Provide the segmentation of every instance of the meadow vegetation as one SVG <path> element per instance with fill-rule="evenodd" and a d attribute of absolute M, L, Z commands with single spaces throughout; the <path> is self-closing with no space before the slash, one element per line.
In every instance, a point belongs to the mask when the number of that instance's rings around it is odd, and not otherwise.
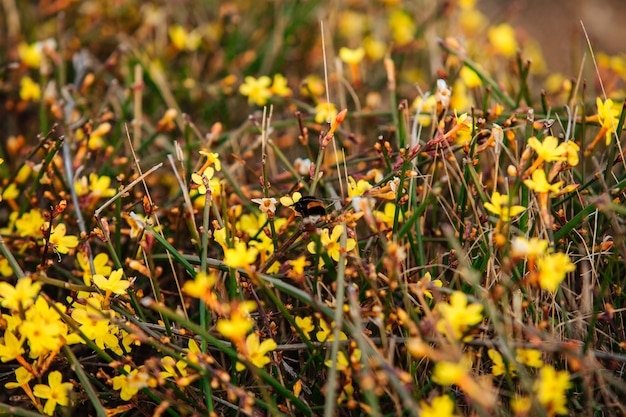
<path fill-rule="evenodd" d="M 0 174 L 0 415 L 187 416 L 287 415 L 292 416 L 605 416 L 626 414 L 625 273 L 626 166 L 622 135 L 625 117 L 626 57 L 605 55 L 590 43 L 571 75 L 550 72 L 533 37 L 502 21 L 488 22 L 473 1 L 318 1 L 230 2 L 109 0 L 19 2 L 4 0 L 0 38 L 1 155 Z"/>

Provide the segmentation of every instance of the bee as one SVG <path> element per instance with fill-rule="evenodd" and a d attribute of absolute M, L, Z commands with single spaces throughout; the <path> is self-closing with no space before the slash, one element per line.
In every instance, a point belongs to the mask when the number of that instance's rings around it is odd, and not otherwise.
<path fill-rule="evenodd" d="M 315 222 L 321 217 L 326 215 L 326 207 L 323 201 L 314 197 L 310 196 L 303 196 L 296 202 L 292 206 L 296 212 L 298 212 L 305 220 L 309 219 L 311 221 Z"/>

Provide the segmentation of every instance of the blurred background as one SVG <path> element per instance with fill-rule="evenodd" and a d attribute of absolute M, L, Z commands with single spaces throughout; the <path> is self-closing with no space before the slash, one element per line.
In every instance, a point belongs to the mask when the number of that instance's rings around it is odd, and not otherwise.
<path fill-rule="evenodd" d="M 626 39 L 626 4 L 621 0 L 553 0 L 549 1 L 535 0 L 477 0 L 477 6 L 490 21 L 507 21 L 523 36 L 535 38 L 541 46 L 549 69 L 575 75 L 580 67 L 582 56 L 588 49 L 582 28 L 581 21 L 585 27 L 595 51 L 601 51 L 611 55 L 626 52 L 623 39 Z"/>

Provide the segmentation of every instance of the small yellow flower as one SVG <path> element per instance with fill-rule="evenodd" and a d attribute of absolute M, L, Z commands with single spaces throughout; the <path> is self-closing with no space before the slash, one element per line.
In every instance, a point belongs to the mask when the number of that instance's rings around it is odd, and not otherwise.
<path fill-rule="evenodd" d="M 210 304 L 214 296 L 212 289 L 215 284 L 216 280 L 215 274 L 213 272 L 209 273 L 201 272 L 196 274 L 195 280 L 186 281 L 183 287 L 183 292 L 184 292 L 192 297 L 205 301 L 205 303 Z"/>
<path fill-rule="evenodd" d="M 207 151 L 200 150 L 199 153 L 202 155 L 207 157 L 206 166 L 214 166 L 215 170 L 217 171 L 221 171 L 221 162 L 219 158 L 219 154 L 218 153 L 214 153 Z M 205 170 L 201 170 L 199 171 L 203 171 Z"/>
<path fill-rule="evenodd" d="M 538 155 L 541 160 L 548 161 L 562 161 L 566 160 L 567 149 L 564 143 L 559 144 L 558 139 L 553 136 L 548 136 L 541 142 L 534 136 L 528 139 L 528 144 Z"/>
<path fill-rule="evenodd" d="M 343 225 L 336 225 L 333 229 L 332 233 L 329 237 L 329 229 L 323 229 L 320 236 L 321 246 L 332 259 L 337 262 L 342 251 L 340 240 L 340 238 L 344 230 Z M 356 241 L 352 238 L 348 238 L 346 242 L 345 252 L 353 251 L 356 245 Z M 316 242 L 309 242 L 307 248 L 311 254 L 316 254 Z"/>
<path fill-rule="evenodd" d="M 23 42 L 18 45 L 18 55 L 22 63 L 28 67 L 36 69 L 40 68 L 43 55 L 43 51 L 42 44 L 38 42 L 29 45 Z"/>
<path fill-rule="evenodd" d="M 432 300 L 433 296 L 432 292 L 430 288 L 433 287 L 442 288 L 443 284 L 441 280 L 432 280 L 430 272 L 426 272 L 422 278 L 419 282 L 419 286 L 423 288 L 424 295 L 428 298 Z"/>
<path fill-rule="evenodd" d="M 314 326 L 312 318 L 307 316 L 308 317 L 301 317 L 297 316 L 296 315 L 295 320 L 296 325 L 300 328 L 305 335 L 307 339 L 311 339 L 309 333 L 313 331 L 315 327 Z"/>
<path fill-rule="evenodd" d="M 506 57 L 510 57 L 514 56 L 518 48 L 517 40 L 516 42 L 514 29 L 508 23 L 503 23 L 489 29 L 488 34 L 489 41 L 497 52 Z"/>
<path fill-rule="evenodd" d="M 255 262 L 258 255 L 258 249 L 254 247 L 250 247 L 244 242 L 238 241 L 234 243 L 234 248 L 228 248 L 224 250 L 224 264 L 232 268 L 248 268 Z"/>
<path fill-rule="evenodd" d="M 271 93 L 277 96 L 282 97 L 290 97 L 292 94 L 292 90 L 288 87 L 287 80 L 282 74 L 275 74 L 273 80 L 271 88 Z"/>
<path fill-rule="evenodd" d="M 66 406 L 69 404 L 69 394 L 73 387 L 72 382 L 62 382 L 62 374 L 58 371 L 52 371 L 48 376 L 48 385 L 42 384 L 38 384 L 34 386 L 33 393 L 36 397 L 42 398 L 47 400 L 43 411 L 50 416 L 53 415 L 57 405 Z"/>
<path fill-rule="evenodd" d="M 472 366 L 472 360 L 468 355 L 464 355 L 459 362 L 455 362 L 441 361 L 436 363 L 433 372 L 432 381 L 440 385 L 460 385 L 461 381 L 468 376 Z"/>
<path fill-rule="evenodd" d="M 550 184 L 547 180 L 545 172 L 543 169 L 536 169 L 532 174 L 532 179 L 524 180 L 524 184 L 529 188 L 538 193 L 546 193 L 550 192 L 554 193 L 558 193 L 563 182 L 561 181 L 554 184 Z"/>
<path fill-rule="evenodd" d="M 360 63 L 363 59 L 365 55 L 365 48 L 361 47 L 355 49 L 351 49 L 346 47 L 342 47 L 339 51 L 339 57 L 344 63 L 352 65 Z"/>
<path fill-rule="evenodd" d="M 441 395 L 443 396 L 436 397 L 431 401 L 431 405 L 428 405 L 425 401 L 421 401 L 420 404 L 421 410 L 419 414 L 420 417 L 455 417 L 458 415 L 454 413 L 455 409 L 455 404 L 453 400 L 447 395 Z"/>
<path fill-rule="evenodd" d="M 32 373 L 22 366 L 19 366 L 14 372 L 16 376 L 16 382 L 9 382 L 4 385 L 8 389 L 14 389 L 16 388 L 25 387 L 34 377 Z"/>
<path fill-rule="evenodd" d="M 256 333 L 252 333 L 246 337 L 246 351 L 245 355 L 250 361 L 254 365 L 260 369 L 272 361 L 266 354 L 276 349 L 277 345 L 273 339 L 266 339 L 262 343 Z M 246 368 L 243 364 L 238 362 L 236 365 L 236 370 L 241 371 Z"/>
<path fill-rule="evenodd" d="M 489 349 L 487 353 L 489 357 L 493 362 L 492 367 L 492 375 L 497 376 L 502 375 L 507 373 L 507 368 L 500 353 L 494 349 Z M 514 364 L 510 363 L 508 365 L 508 372 L 511 374 L 516 374 L 517 370 Z"/>
<path fill-rule="evenodd" d="M 253 302 L 242 302 L 231 307 L 230 319 L 218 319 L 216 326 L 217 331 L 225 337 L 237 343 L 242 342 L 247 334 L 252 330 L 254 323 L 250 317 L 249 313 L 255 310 L 256 306 Z"/>
<path fill-rule="evenodd" d="M 15 287 L 7 282 L 0 282 L 0 305 L 13 311 L 18 311 L 25 310 L 33 304 L 35 298 L 39 293 L 41 289 L 41 284 L 38 282 L 33 282 L 30 277 L 23 277 L 18 280 Z"/>
<path fill-rule="evenodd" d="M 466 66 L 463 66 L 459 74 L 465 85 L 469 88 L 473 88 L 478 87 L 482 85 L 482 81 L 475 71 Z"/>
<path fill-rule="evenodd" d="M 607 146 L 610 144 L 613 137 L 615 135 L 618 124 L 622 106 L 616 106 L 610 98 L 603 102 L 599 97 L 596 99 L 596 103 L 598 110 L 598 121 L 602 127 L 605 134 L 605 141 Z"/>
<path fill-rule="evenodd" d="M 325 123 L 329 123 L 337 117 L 338 113 L 337 109 L 333 103 L 321 102 L 316 105 L 315 110 L 316 113 L 315 118 L 315 122 L 320 124 Z"/>
<path fill-rule="evenodd" d="M 524 212 L 525 207 L 518 205 L 511 205 L 510 200 L 508 195 L 502 195 L 498 192 L 494 192 L 491 197 L 491 202 L 484 203 L 484 207 L 488 210 L 494 214 L 498 215 L 502 221 L 507 222 L 512 218 Z"/>
<path fill-rule="evenodd" d="M 336 369 L 340 371 L 346 371 L 350 366 L 350 362 L 343 351 L 338 351 L 336 365 Z M 361 357 L 361 352 L 359 349 L 355 349 L 350 358 L 359 361 Z M 324 362 L 325 366 L 330 368 L 332 365 L 332 361 L 333 360 L 329 359 Z"/>
<path fill-rule="evenodd" d="M 40 85 L 35 83 L 30 77 L 26 76 L 21 79 L 20 84 L 20 98 L 25 101 L 39 101 L 42 95 Z"/>
<path fill-rule="evenodd" d="M 577 166 L 579 162 L 579 153 L 580 149 L 579 145 L 571 140 L 564 143 L 565 147 L 567 162 L 570 166 Z"/>
<path fill-rule="evenodd" d="M 128 373 L 125 375 L 120 375 L 112 378 L 113 388 L 120 391 L 120 398 L 125 401 L 129 400 L 137 394 L 139 390 L 150 386 L 155 386 L 156 382 L 154 378 L 152 378 L 148 372 L 142 368 L 131 369 L 130 365 L 125 365 L 124 368 Z"/>
<path fill-rule="evenodd" d="M 481 322 L 483 317 L 482 314 L 483 306 L 477 303 L 468 303 L 466 295 L 460 291 L 456 291 L 450 296 L 449 303 L 440 302 L 436 306 L 436 310 L 440 313 L 442 318 L 437 323 L 437 329 L 449 338 L 460 340 L 469 328 Z"/>
<path fill-rule="evenodd" d="M 357 182 L 352 176 L 348 176 L 348 192 L 350 197 L 362 196 L 364 194 L 369 190 L 373 188 L 373 187 L 367 180 L 361 179 Z"/>
<path fill-rule="evenodd" d="M 316 334 L 316 339 L 320 342 L 330 342 L 334 340 L 334 337 L 332 329 L 328 327 L 328 326 L 324 320 L 320 320 L 320 330 Z M 340 335 L 339 340 L 347 340 L 346 334 L 342 331 L 340 331 L 339 334 Z M 332 327 L 336 326 L 334 320 L 331 324 Z"/>
<path fill-rule="evenodd" d="M 188 32 L 185 28 L 179 25 L 175 25 L 170 27 L 168 32 L 171 40 L 174 47 L 180 51 L 185 50 L 189 51 L 193 51 L 197 49 L 200 45 L 202 39 L 200 35 L 195 31 Z"/>
<path fill-rule="evenodd" d="M 265 105 L 272 95 L 272 91 L 270 89 L 270 85 L 273 81 L 267 76 L 262 76 L 257 79 L 251 76 L 246 76 L 244 82 L 245 83 L 240 86 L 239 91 L 242 95 L 247 96 L 249 104 L 255 104 L 261 106 Z"/>
<path fill-rule="evenodd" d="M 546 254 L 548 247 L 549 242 L 548 241 L 536 238 L 527 239 L 522 237 L 517 237 L 512 240 L 511 245 L 511 255 L 515 257 L 523 258 L 536 259 Z"/>
<path fill-rule="evenodd" d="M 93 261 L 93 265 L 96 273 L 104 276 L 108 276 L 112 272 L 112 268 L 108 265 L 109 259 L 108 255 L 105 253 L 99 253 L 94 257 Z M 83 280 L 86 286 L 91 286 L 91 280 L 93 275 L 91 270 L 91 266 L 88 257 L 83 253 L 77 253 L 77 260 L 79 265 L 83 271 Z"/>
<path fill-rule="evenodd" d="M 67 254 L 69 250 L 78 246 L 78 237 L 71 235 L 66 235 L 66 228 L 65 224 L 61 223 L 53 228 L 49 238 L 49 242 L 56 251 L 61 254 Z"/>
<path fill-rule="evenodd" d="M 108 280 L 103 275 L 97 274 L 93 276 L 93 280 L 95 285 L 102 290 L 104 290 L 108 295 L 112 293 L 120 295 L 124 294 L 130 285 L 129 281 L 123 279 L 123 272 L 122 267 L 110 273 Z"/>
<path fill-rule="evenodd" d="M 541 358 L 541 351 L 534 349 L 516 349 L 516 360 L 520 363 L 530 367 L 539 368 L 543 366 L 543 362 Z"/>
<path fill-rule="evenodd" d="M 3 334 L 3 340 L 0 341 L 0 359 L 3 363 L 8 362 L 14 360 L 24 354 L 24 350 L 23 346 L 24 338 L 23 336 L 18 338 L 13 331 L 9 330 L 5 330 Z"/>
<path fill-rule="evenodd" d="M 414 38 L 416 27 L 415 23 L 410 15 L 404 11 L 396 8 L 389 16 L 389 26 L 392 32 L 392 37 L 395 43 L 400 46 L 404 46 L 411 42 Z"/>
<path fill-rule="evenodd" d="M 566 371 L 557 371 L 552 367 L 546 364 L 540 371 L 539 379 L 534 383 L 533 388 L 538 400 L 547 410 L 549 415 L 560 414 L 568 414 L 566 403 L 566 392 L 572 385 L 570 381 L 570 374 Z"/>
<path fill-rule="evenodd" d="M 387 52 L 387 45 L 383 42 L 373 38 L 370 36 L 368 36 L 363 39 L 363 47 L 365 48 L 365 52 L 368 58 L 372 61 L 376 61 L 380 60 L 384 57 Z"/>
<path fill-rule="evenodd" d="M 551 254 L 537 260 L 537 264 L 539 271 L 539 285 L 544 289 L 551 292 L 555 292 L 568 273 L 573 271 L 576 269 L 575 265 L 571 262 L 569 256 L 563 253 L 554 253 L 556 254 Z"/>

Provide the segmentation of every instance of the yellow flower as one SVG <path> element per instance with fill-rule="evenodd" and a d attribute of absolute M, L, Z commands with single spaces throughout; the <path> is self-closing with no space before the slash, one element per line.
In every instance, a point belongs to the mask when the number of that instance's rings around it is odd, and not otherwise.
<path fill-rule="evenodd" d="M 569 255 L 562 253 L 554 253 L 556 254 L 551 254 L 537 260 L 537 264 L 539 271 L 539 276 L 538 278 L 541 288 L 554 293 L 558 288 L 560 284 L 565 278 L 566 274 L 575 270 L 575 265 L 570 260 Z"/>
<path fill-rule="evenodd" d="M 198 152 L 202 155 L 207 157 L 206 165 L 209 166 L 214 166 L 215 170 L 217 171 L 221 171 L 221 162 L 219 158 L 219 154 L 217 153 L 213 153 L 206 151 L 201 150 Z"/>
<path fill-rule="evenodd" d="M 231 312 L 229 319 L 218 319 L 216 326 L 217 331 L 225 337 L 237 343 L 242 341 L 252 328 L 254 323 L 248 314 L 256 308 L 254 302 L 242 302 L 234 305 Z"/>
<path fill-rule="evenodd" d="M 516 361 L 530 367 L 539 368 L 543 366 L 543 362 L 541 358 L 541 352 L 535 349 L 516 349 Z"/>
<path fill-rule="evenodd" d="M 48 385 L 42 384 L 38 384 L 34 386 L 33 393 L 36 397 L 47 399 L 43 412 L 49 415 L 53 415 L 57 405 L 66 406 L 69 404 L 69 398 L 68 394 L 72 389 L 74 385 L 70 382 L 62 382 L 62 374 L 58 371 L 52 371 L 48 376 Z"/>
<path fill-rule="evenodd" d="M 518 48 L 517 40 L 516 42 L 514 29 L 508 23 L 502 23 L 503 24 L 490 28 L 488 32 L 488 37 L 490 42 L 497 52 L 506 57 L 510 57 L 514 56 Z"/>
<path fill-rule="evenodd" d="M 287 80 L 282 74 L 275 74 L 273 80 L 271 88 L 271 93 L 280 97 L 290 97 L 292 94 L 292 90 L 288 87 Z"/>
<path fill-rule="evenodd" d="M 210 187 L 210 181 L 213 177 L 215 170 L 214 168 L 209 166 L 205 168 L 201 174 L 196 173 L 192 173 L 191 178 L 192 182 L 198 186 L 197 190 L 199 194 L 203 195 L 206 194 L 207 190 L 203 177 L 204 177 L 209 185 Z"/>
<path fill-rule="evenodd" d="M 161 359 L 161 364 L 164 370 L 159 374 L 163 378 L 176 378 L 183 377 L 187 375 L 187 371 L 186 369 L 188 365 L 184 360 L 176 360 L 170 356 L 166 356 Z"/>
<path fill-rule="evenodd" d="M 365 55 L 365 48 L 361 47 L 355 49 L 351 49 L 346 47 L 342 47 L 339 51 L 339 57 L 344 63 L 354 65 L 360 63 L 363 59 Z"/>
<path fill-rule="evenodd" d="M 228 248 L 224 250 L 224 264 L 232 268 L 248 268 L 255 262 L 258 255 L 258 249 L 254 247 L 248 247 L 245 242 L 238 241 L 234 243 L 234 248 Z"/>
<path fill-rule="evenodd" d="M 317 75 L 309 75 L 304 78 L 301 84 L 301 88 L 300 90 L 301 94 L 308 96 L 315 97 L 321 96 L 324 93 L 325 89 L 324 81 Z"/>
<path fill-rule="evenodd" d="M 499 216 L 502 221 L 507 222 L 512 218 L 522 213 L 525 209 L 525 207 L 518 205 L 511 205 L 510 200 L 508 195 L 502 195 L 498 192 L 494 192 L 491 197 L 491 202 L 484 203 L 484 207 L 491 212 Z"/>
<path fill-rule="evenodd" d="M 393 41 L 400 46 L 404 46 L 411 42 L 414 38 L 416 27 L 415 23 L 409 14 L 402 10 L 396 9 L 389 15 L 389 26 L 391 29 Z"/>
<path fill-rule="evenodd" d="M 112 272 L 112 268 L 108 265 L 109 259 L 108 255 L 105 253 L 100 253 L 94 257 L 93 262 L 94 269 L 96 274 L 107 276 Z M 83 253 L 77 253 L 77 260 L 79 265 L 83 271 L 83 280 L 86 286 L 91 286 L 91 279 L 93 275 L 91 271 L 91 266 L 90 266 L 88 257 Z"/>
<path fill-rule="evenodd" d="M 437 329 L 448 338 L 461 339 L 466 331 L 471 327 L 481 322 L 483 317 L 482 314 L 483 306 L 476 303 L 472 303 L 468 304 L 466 295 L 459 291 L 457 291 L 452 294 L 448 303 L 439 302 L 436 306 L 436 310 L 440 313 L 442 318 L 437 323 Z"/>
<path fill-rule="evenodd" d="M 363 39 L 363 45 L 366 54 L 368 58 L 372 61 L 377 61 L 383 58 L 387 52 L 387 45 L 383 42 L 375 39 L 370 36 L 368 36 Z"/>
<path fill-rule="evenodd" d="M 421 410 L 419 414 L 420 417 L 455 417 L 458 415 L 454 413 L 455 409 L 455 403 L 450 397 L 446 395 L 441 395 L 443 396 L 436 397 L 431 401 L 431 405 L 428 405 L 425 401 L 421 401 L 420 404 Z"/>
<path fill-rule="evenodd" d="M 13 360 L 21 356 L 24 352 L 23 343 L 25 338 L 23 337 L 18 338 L 13 331 L 5 330 L 3 339 L 0 343 L 0 361 L 4 362 L 8 362 Z"/>
<path fill-rule="evenodd" d="M 307 339 L 310 339 L 309 333 L 313 331 L 314 329 L 313 321 L 311 317 L 301 317 L 297 316 L 296 315 L 295 320 L 296 325 L 300 328 L 305 335 Z"/>
<path fill-rule="evenodd" d="M 18 55 L 22 63 L 28 67 L 32 68 L 37 69 L 41 66 L 41 62 L 43 57 L 43 51 L 42 44 L 38 42 L 29 45 L 23 42 L 18 45 Z"/>
<path fill-rule="evenodd" d="M 565 147 L 567 162 L 571 166 L 577 166 L 579 162 L 579 153 L 580 149 L 579 145 L 571 140 L 564 143 Z"/>
<path fill-rule="evenodd" d="M 0 282 L 0 305 L 13 311 L 27 310 L 33 303 L 35 298 L 39 293 L 41 289 L 41 285 L 38 281 L 33 283 L 31 277 L 24 277 L 19 279 L 14 287 L 7 282 Z"/>
<path fill-rule="evenodd" d="M 466 66 L 463 66 L 460 71 L 459 75 L 463 81 L 465 85 L 469 88 L 473 88 L 478 87 L 482 85 L 482 81 L 475 71 Z"/>
<path fill-rule="evenodd" d="M 350 362 L 343 351 L 338 351 L 336 365 L 336 369 L 340 371 L 344 371 L 348 369 L 350 365 Z M 361 352 L 359 349 L 355 349 L 350 358 L 359 361 L 361 357 Z M 332 365 L 332 361 L 333 360 L 329 359 L 324 362 L 325 366 L 330 368 Z"/>
<path fill-rule="evenodd" d="M 538 193 L 546 193 L 550 192 L 554 193 L 558 193 L 563 182 L 561 181 L 554 184 L 550 184 L 547 180 L 545 172 L 543 169 L 536 169 L 532 174 L 532 179 L 524 180 L 524 184 L 529 188 Z"/>
<path fill-rule="evenodd" d="M 357 182 L 352 176 L 348 176 L 348 192 L 350 197 L 362 196 L 364 194 L 373 187 L 367 180 L 361 179 Z"/>
<path fill-rule="evenodd" d="M 320 342 L 330 342 L 334 340 L 334 337 L 332 329 L 328 327 L 328 326 L 324 320 L 320 320 L 320 330 L 316 334 L 316 339 Z M 340 331 L 339 334 L 340 335 L 339 340 L 347 340 L 346 334 L 342 331 Z M 334 320 L 331 324 L 332 327 L 335 327 L 335 323 Z"/>
<path fill-rule="evenodd" d="M 433 371 L 432 380 L 439 385 L 459 385 L 466 376 L 468 376 L 472 366 L 472 360 L 468 355 L 464 355 L 459 362 L 455 362 L 441 361 L 436 363 Z"/>
<path fill-rule="evenodd" d="M 42 95 L 40 85 L 35 83 L 30 77 L 26 76 L 21 79 L 20 84 L 20 98 L 25 101 L 39 101 Z"/>
<path fill-rule="evenodd" d="M 608 99 L 603 102 L 599 97 L 596 99 L 596 103 L 598 110 L 598 121 L 605 132 L 605 139 L 606 145 L 609 145 L 616 131 L 619 121 L 620 114 L 622 106 L 615 106 L 612 100 Z"/>
<path fill-rule="evenodd" d="M 538 155 L 541 160 L 548 161 L 562 161 L 566 160 L 567 149 L 564 143 L 559 144 L 557 138 L 553 136 L 548 136 L 541 142 L 534 136 L 528 139 L 528 144 Z"/>
<path fill-rule="evenodd" d="M 547 410 L 549 415 L 560 414 L 568 414 L 566 403 L 566 391 L 571 387 L 570 376 L 567 371 L 557 371 L 552 367 L 546 364 L 540 371 L 539 379 L 534 383 L 533 388 L 538 400 Z"/>
<path fill-rule="evenodd" d="M 97 274 L 93 276 L 93 280 L 95 285 L 102 290 L 103 290 L 109 295 L 112 293 L 121 295 L 124 294 L 130 285 L 129 281 L 123 279 L 123 272 L 122 267 L 110 273 L 108 280 L 103 275 Z"/>
<path fill-rule="evenodd" d="M 338 261 L 342 251 L 341 247 L 340 238 L 344 230 L 343 225 L 336 225 L 333 229 L 332 233 L 329 237 L 329 229 L 323 229 L 320 236 L 321 246 L 334 261 Z M 352 238 L 347 238 L 345 251 L 348 252 L 354 249 L 356 245 L 356 241 Z M 316 242 L 310 242 L 307 246 L 308 251 L 313 254 L 316 254 Z"/>
<path fill-rule="evenodd" d="M 273 339 L 266 339 L 262 343 L 256 333 L 252 333 L 246 337 L 246 353 L 245 355 L 252 364 L 259 368 L 261 368 L 272 361 L 266 354 L 276 349 L 277 345 Z M 236 370 L 241 371 L 245 369 L 244 365 L 238 362 L 236 365 Z"/>
<path fill-rule="evenodd" d="M 548 241 L 536 238 L 532 238 L 529 240 L 523 237 L 516 237 L 511 243 L 511 252 L 512 256 L 517 257 L 523 258 L 536 259 L 544 255 L 547 251 L 549 242 Z"/>
<path fill-rule="evenodd" d="M 487 353 L 489 357 L 493 362 L 492 367 L 492 375 L 497 376 L 507 373 L 507 368 L 500 353 L 494 349 L 489 349 Z M 511 374 L 516 374 L 517 370 L 514 364 L 510 363 L 508 365 L 508 372 Z"/>
<path fill-rule="evenodd" d="M 43 297 L 39 297 L 31 307 L 26 311 L 24 320 L 20 327 L 20 333 L 28 340 L 28 344 L 30 348 L 29 358 L 37 358 L 48 352 L 53 352 L 59 349 L 65 344 L 67 344 L 68 334 L 68 326 L 61 319 L 58 309 L 62 312 L 65 312 L 65 307 L 60 303 L 55 303 L 56 309 L 51 306 L 48 303 Z"/>
<path fill-rule="evenodd" d="M 272 81 L 268 76 L 262 76 L 257 79 L 251 76 L 246 76 L 244 84 L 240 85 L 239 91 L 241 94 L 248 97 L 248 103 L 262 106 L 266 104 L 272 93 L 269 87 Z"/>
<path fill-rule="evenodd" d="M 184 292 L 192 297 L 203 300 L 205 303 L 209 304 L 214 298 L 214 293 L 211 289 L 215 286 L 216 279 L 215 275 L 212 271 L 211 273 L 200 272 L 196 274 L 195 279 L 186 281 L 183 287 L 183 292 Z"/>
<path fill-rule="evenodd" d="M 75 248 L 78 244 L 78 237 L 71 235 L 66 235 L 66 228 L 65 224 L 61 223 L 53 228 L 49 238 L 49 242 L 56 251 L 61 254 L 67 254 L 71 248 Z"/>
<path fill-rule="evenodd" d="M 103 197 L 111 197 L 116 194 L 116 190 L 110 187 L 111 183 L 111 178 L 107 176 L 99 176 L 94 173 L 89 175 L 88 181 L 84 176 L 79 180 L 75 181 L 75 185 L 76 191 L 79 196 L 83 196 L 89 194 L 93 199 L 97 200 Z"/>
<path fill-rule="evenodd" d="M 527 415 L 530 410 L 532 403 L 531 399 L 527 397 L 522 397 L 516 394 L 515 398 L 512 398 L 510 403 L 511 409 L 516 415 Z"/>
<path fill-rule="evenodd" d="M 435 287 L 440 288 L 444 285 L 441 280 L 432 280 L 430 272 L 426 272 L 420 280 L 418 284 L 423 290 L 424 295 L 428 298 L 432 300 L 433 298 L 432 292 L 430 288 Z"/>
<path fill-rule="evenodd" d="M 120 375 L 112 378 L 113 388 L 120 391 L 120 398 L 126 402 L 136 395 L 139 390 L 147 387 L 156 385 L 156 381 L 143 369 L 131 369 L 130 365 L 125 365 L 124 370 L 128 373 L 125 375 Z"/>
<path fill-rule="evenodd" d="M 195 31 L 187 32 L 186 29 L 179 25 L 175 25 L 170 27 L 168 32 L 173 45 L 180 51 L 185 50 L 192 51 L 196 50 L 199 46 L 202 39 L 200 35 Z"/>
<path fill-rule="evenodd" d="M 293 273 L 298 275 L 299 276 L 303 275 L 305 267 L 309 265 L 310 263 L 305 259 L 307 258 L 303 255 L 294 260 L 290 260 L 289 263 L 292 268 Z"/>
<path fill-rule="evenodd" d="M 16 382 L 9 382 L 4 385 L 8 389 L 13 389 L 23 387 L 25 387 L 29 382 L 34 377 L 32 373 L 22 366 L 19 366 L 14 372 L 16 376 Z"/>
<path fill-rule="evenodd" d="M 315 116 L 315 122 L 320 124 L 323 123 L 329 123 L 337 117 L 338 112 L 334 104 L 325 102 L 319 102 L 315 108 L 316 115 Z"/>

